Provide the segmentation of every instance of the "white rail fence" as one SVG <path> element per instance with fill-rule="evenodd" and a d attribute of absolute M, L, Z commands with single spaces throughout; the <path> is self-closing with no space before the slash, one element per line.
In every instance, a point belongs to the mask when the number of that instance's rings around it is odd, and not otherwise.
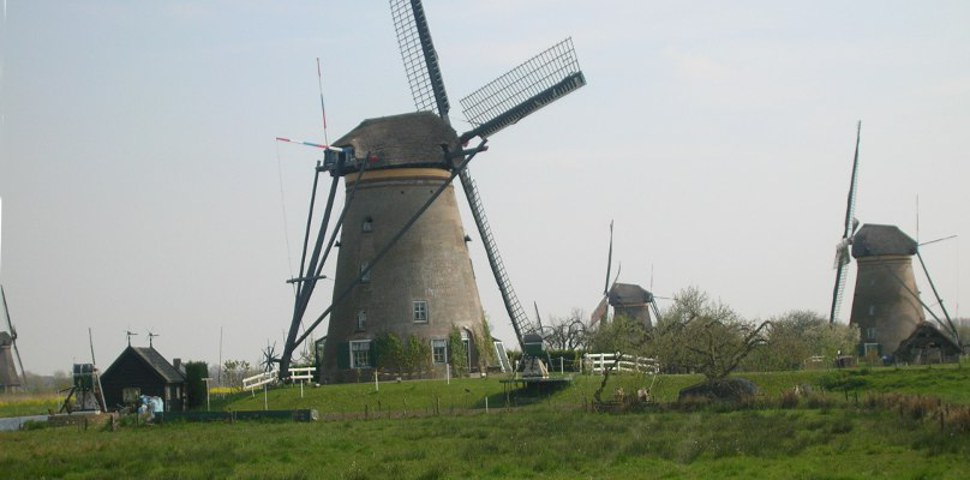
<path fill-rule="evenodd" d="M 265 372 L 249 377 L 243 379 L 243 389 L 249 391 L 254 390 L 259 387 L 270 384 L 276 381 L 279 372 L 275 370 Z"/>
<path fill-rule="evenodd" d="M 297 381 L 311 381 L 314 379 L 315 367 L 298 367 L 296 368 L 290 368 L 290 379 Z"/>
<path fill-rule="evenodd" d="M 656 359 L 625 354 L 611 353 L 584 354 L 584 371 L 600 374 L 603 374 L 605 370 L 612 367 L 616 363 L 614 371 L 621 372 L 634 372 L 650 374 L 655 374 L 659 373 L 659 364 Z M 616 361 L 619 355 L 619 362 Z"/>

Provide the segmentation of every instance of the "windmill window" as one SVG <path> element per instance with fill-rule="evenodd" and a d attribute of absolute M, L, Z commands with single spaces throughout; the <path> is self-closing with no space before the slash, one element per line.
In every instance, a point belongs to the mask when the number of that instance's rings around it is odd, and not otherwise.
<path fill-rule="evenodd" d="M 435 339 L 431 341 L 432 351 L 433 363 L 438 364 L 445 364 L 447 361 L 447 341 L 443 339 Z"/>
<path fill-rule="evenodd" d="M 350 364 L 351 368 L 368 368 L 371 366 L 370 361 L 370 356 L 371 340 L 361 340 L 359 341 L 350 341 Z"/>
<path fill-rule="evenodd" d="M 872 340 L 876 339 L 876 328 L 874 327 L 868 327 L 866 330 L 866 337 L 868 340 Z"/>
<path fill-rule="evenodd" d="M 365 233 L 369 233 L 373 231 L 373 221 L 372 217 L 368 216 L 364 220 L 362 224 L 362 232 Z"/>
<path fill-rule="evenodd" d="M 360 281 L 362 283 L 368 283 L 370 280 L 370 272 L 368 269 L 369 265 L 366 261 L 360 265 L 360 270 L 359 270 L 362 275 Z"/>
<path fill-rule="evenodd" d="M 412 302 L 412 311 L 413 321 L 416 323 L 427 323 L 429 318 L 428 311 L 428 305 L 427 301 L 421 300 L 417 300 Z"/>
<path fill-rule="evenodd" d="M 360 310 L 357 314 L 357 330 L 362 331 L 366 329 L 366 311 Z"/>
<path fill-rule="evenodd" d="M 868 315 L 870 316 L 874 316 L 875 314 L 875 305 L 870 305 L 868 311 Z"/>

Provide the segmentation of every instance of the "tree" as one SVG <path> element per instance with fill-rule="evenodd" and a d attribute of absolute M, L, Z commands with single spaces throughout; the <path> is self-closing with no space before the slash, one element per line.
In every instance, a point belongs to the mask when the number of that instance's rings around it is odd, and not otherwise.
<path fill-rule="evenodd" d="M 492 338 L 490 331 L 490 326 L 486 317 L 483 315 L 479 329 L 474 334 L 475 348 L 477 352 L 478 367 L 480 372 L 485 372 L 488 366 L 497 363 L 496 353 Z"/>
<path fill-rule="evenodd" d="M 226 360 L 223 364 L 222 376 L 224 384 L 230 388 L 237 391 L 242 389 L 242 382 L 251 372 L 252 368 L 249 362 L 244 360 Z"/>
<path fill-rule="evenodd" d="M 453 324 L 448 336 L 448 362 L 451 366 L 453 376 L 463 376 L 468 371 L 468 352 L 462 339 L 460 330 L 457 326 Z"/>
<path fill-rule="evenodd" d="M 690 287 L 675 295 L 673 304 L 662 316 L 657 325 L 650 333 L 649 352 L 655 356 L 668 371 L 691 370 L 702 374 L 710 381 L 726 378 L 753 350 L 767 342 L 766 336 L 772 324 L 768 321 L 756 326 L 746 321 L 726 304 L 713 301 L 696 287 Z"/>
<path fill-rule="evenodd" d="M 589 339 L 586 325 L 583 319 L 585 316 L 582 310 L 578 308 L 574 308 L 566 318 L 551 317 L 549 326 L 546 329 L 546 340 L 549 344 L 551 349 L 556 350 L 578 350 L 583 349 L 587 346 Z"/>
<path fill-rule="evenodd" d="M 186 392 L 188 407 L 193 408 L 201 406 L 205 403 L 207 387 L 203 379 L 208 377 L 208 364 L 205 362 L 196 362 L 190 361 L 185 363 L 186 381 Z"/>
<path fill-rule="evenodd" d="M 376 362 L 376 367 L 380 370 L 396 370 L 400 371 L 405 363 L 405 354 L 404 347 L 398 335 L 392 332 L 388 332 L 377 336 L 375 340 Z"/>
<path fill-rule="evenodd" d="M 592 352 L 605 353 L 618 353 L 638 355 L 644 352 L 649 336 L 645 325 L 641 322 L 623 315 L 616 315 L 610 321 L 600 322 L 595 330 L 589 337 L 589 348 Z"/>
<path fill-rule="evenodd" d="M 756 370 L 788 370 L 801 368 L 807 360 L 814 356 L 819 356 L 829 360 L 834 359 L 839 351 L 846 352 L 853 351 L 858 341 L 858 332 L 856 328 L 838 324 L 830 324 L 827 318 L 818 313 L 805 310 L 794 310 L 770 319 L 772 327 L 766 348 L 760 349 L 749 357 L 745 362 L 745 368 Z"/>
<path fill-rule="evenodd" d="M 427 343 L 422 341 L 415 335 L 409 335 L 403 357 L 402 367 L 410 376 L 416 373 L 421 374 L 430 368 L 431 356 L 431 351 L 430 347 Z"/>

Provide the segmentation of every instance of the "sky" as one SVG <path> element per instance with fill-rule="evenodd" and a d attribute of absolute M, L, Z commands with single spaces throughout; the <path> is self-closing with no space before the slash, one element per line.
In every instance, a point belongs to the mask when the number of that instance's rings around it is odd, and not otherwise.
<path fill-rule="evenodd" d="M 962 1 L 597 1 L 425 1 L 425 8 L 453 108 L 452 121 L 458 131 L 467 130 L 457 100 L 563 38 L 571 35 L 588 85 L 494 136 L 470 166 L 511 279 L 524 306 L 536 302 L 545 320 L 595 308 L 604 287 L 610 221 L 615 221 L 614 266 L 621 282 L 638 283 L 664 298 L 693 285 L 754 321 L 802 308 L 827 314 L 831 300 L 834 250 L 841 236 L 857 123 L 862 120 L 857 216 L 863 223 L 895 224 L 920 242 L 958 234 L 957 238 L 925 246 L 922 253 L 950 314 L 967 316 L 970 299 L 970 197 L 970 4 Z M 2 201 L 2 281 L 26 370 L 46 374 L 89 360 L 89 328 L 99 365 L 109 364 L 126 345 L 126 331 L 136 332 L 132 345 L 147 345 L 147 332 L 155 332 L 154 346 L 165 356 L 216 363 L 221 358 L 257 361 L 268 342 L 281 348 L 293 307 L 291 277 L 296 276 L 313 171 L 320 151 L 274 141 L 277 136 L 320 142 L 338 137 L 368 118 L 414 111 L 386 1 L 105 1 L 4 0 L 0 44 L 0 195 Z M 462 211 L 484 307 L 496 335 L 514 346 L 514 336 L 466 205 Z M 328 130 L 322 131 L 316 59 L 321 58 Z M 322 311 L 329 303 L 332 283 L 320 282 L 311 311 Z M 840 320 L 846 323 L 852 298 L 845 299 Z M 924 276 L 917 275 L 925 300 L 930 296 Z"/>

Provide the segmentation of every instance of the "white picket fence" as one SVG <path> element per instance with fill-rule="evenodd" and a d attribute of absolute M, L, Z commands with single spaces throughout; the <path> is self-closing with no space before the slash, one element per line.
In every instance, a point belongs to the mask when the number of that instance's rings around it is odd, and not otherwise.
<path fill-rule="evenodd" d="M 314 374 L 317 368 L 310 366 L 312 367 L 304 367 L 290 368 L 290 379 L 297 381 L 312 381 L 314 378 Z"/>
<path fill-rule="evenodd" d="M 655 374 L 659 373 L 659 364 L 654 358 L 642 357 L 626 354 L 622 354 L 614 370 L 618 372 L 636 372 L 650 374 Z M 603 374 L 605 370 L 612 367 L 617 358 L 618 353 L 595 353 L 595 354 L 584 354 L 584 371 L 600 374 Z"/>
<path fill-rule="evenodd" d="M 275 369 L 270 371 L 265 372 L 249 377 L 243 379 L 243 389 L 248 391 L 253 390 L 264 385 L 271 384 L 277 380 L 278 373 Z"/>

